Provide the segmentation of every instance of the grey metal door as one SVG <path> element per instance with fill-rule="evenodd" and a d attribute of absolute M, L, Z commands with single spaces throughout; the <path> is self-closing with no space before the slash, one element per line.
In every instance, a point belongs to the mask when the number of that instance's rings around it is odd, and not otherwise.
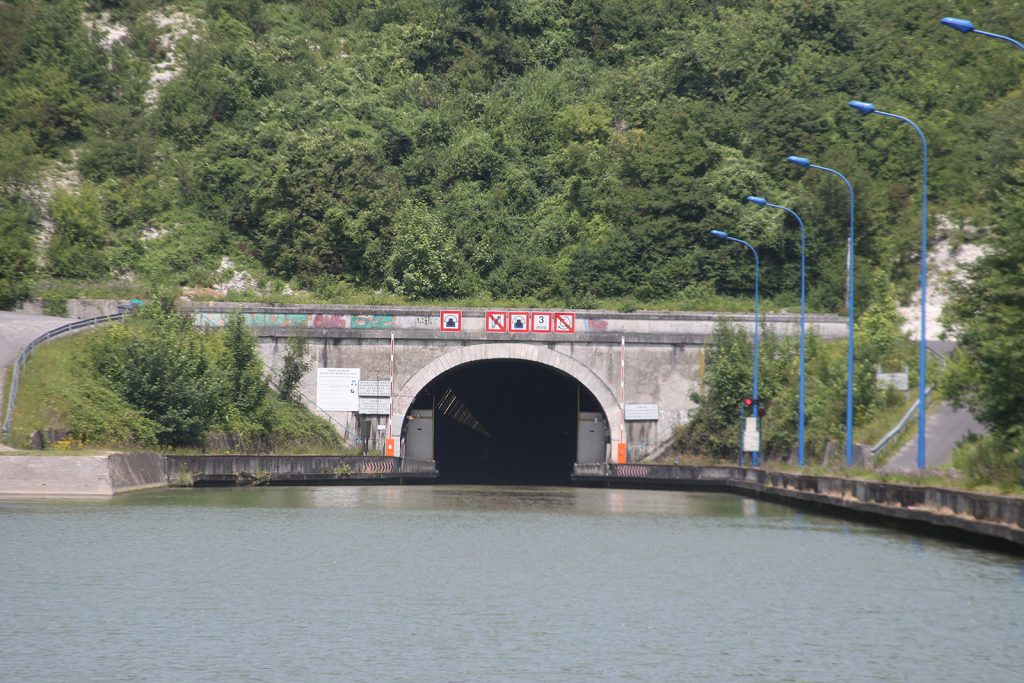
<path fill-rule="evenodd" d="M 606 458 L 606 443 L 608 443 L 609 433 L 608 426 L 601 412 L 580 412 L 578 419 L 577 464 L 604 462 Z"/>
<path fill-rule="evenodd" d="M 433 411 L 428 409 L 414 409 L 410 413 L 405 436 L 405 457 L 416 460 L 434 461 L 434 426 Z"/>

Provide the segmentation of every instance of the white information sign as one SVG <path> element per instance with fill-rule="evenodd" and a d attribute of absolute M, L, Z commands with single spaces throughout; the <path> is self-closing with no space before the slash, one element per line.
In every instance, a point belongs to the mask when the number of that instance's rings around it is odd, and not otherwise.
<path fill-rule="evenodd" d="M 659 404 L 631 404 L 627 403 L 625 407 L 625 421 L 658 421 L 659 417 Z"/>
<path fill-rule="evenodd" d="M 886 388 L 890 387 L 899 391 L 908 391 L 908 373 L 904 372 L 898 373 L 882 373 L 880 372 L 876 374 L 876 381 L 881 388 Z"/>
<path fill-rule="evenodd" d="M 745 418 L 743 436 L 743 452 L 760 452 L 760 436 L 757 423 L 757 418 L 753 417 Z"/>
<path fill-rule="evenodd" d="M 317 368 L 317 405 L 324 411 L 357 411 L 359 407 L 359 396 L 358 392 L 360 375 L 360 368 Z"/>
<path fill-rule="evenodd" d="M 360 397 L 359 402 L 359 413 L 363 415 L 388 415 L 390 412 L 390 402 L 389 398 Z"/>
<path fill-rule="evenodd" d="M 365 397 L 386 397 L 390 396 L 390 380 L 360 380 L 358 384 L 359 395 Z"/>

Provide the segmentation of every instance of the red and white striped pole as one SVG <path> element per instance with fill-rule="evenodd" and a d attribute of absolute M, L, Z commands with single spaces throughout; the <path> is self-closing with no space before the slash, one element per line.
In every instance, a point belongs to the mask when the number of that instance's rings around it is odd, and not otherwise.
<path fill-rule="evenodd" d="M 395 336 L 393 331 L 390 336 L 390 354 L 389 373 L 390 377 L 389 392 L 389 410 L 386 430 L 385 449 L 385 455 L 391 457 L 396 455 L 395 442 L 394 436 L 392 432 L 393 426 L 394 392 L 395 350 Z"/>
<path fill-rule="evenodd" d="M 622 335 L 620 350 L 620 440 L 617 445 L 614 461 L 618 464 L 625 464 L 627 461 L 627 455 L 628 451 L 625 420 L 625 337 Z"/>

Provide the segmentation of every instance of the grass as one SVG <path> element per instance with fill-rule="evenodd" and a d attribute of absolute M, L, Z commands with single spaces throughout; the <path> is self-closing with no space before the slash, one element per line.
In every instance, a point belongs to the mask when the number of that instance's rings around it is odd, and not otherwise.
<path fill-rule="evenodd" d="M 913 404 L 917 397 L 915 393 L 908 392 L 902 401 L 881 410 L 866 424 L 854 428 L 854 440 L 858 443 L 873 445 L 879 442 L 896 424 Z"/>
<path fill-rule="evenodd" d="M 12 447 L 27 448 L 32 431 L 45 428 L 65 429 L 69 426 L 63 414 L 54 406 L 48 388 L 52 384 L 74 384 L 75 378 L 70 359 L 82 343 L 82 336 L 90 333 L 84 332 L 77 335 L 61 338 L 39 346 L 32 352 L 22 370 L 8 442 Z"/>

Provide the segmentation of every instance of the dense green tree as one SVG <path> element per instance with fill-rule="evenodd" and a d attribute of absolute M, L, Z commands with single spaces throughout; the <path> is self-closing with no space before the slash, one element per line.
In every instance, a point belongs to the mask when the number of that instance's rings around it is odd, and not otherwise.
<path fill-rule="evenodd" d="M 98 190 L 93 185 L 86 183 L 75 193 L 59 189 L 55 191 L 50 203 L 51 218 L 54 226 L 47 250 L 47 257 L 50 273 L 58 277 L 81 278 L 97 277 L 108 274 L 108 265 L 104 248 L 107 244 L 108 226 L 104 216 Z"/>
<path fill-rule="evenodd" d="M 13 308 L 29 297 L 36 267 L 36 254 L 35 245 L 29 222 L 30 217 L 28 209 L 24 204 L 16 203 L 0 198 L 0 311 Z"/>
<path fill-rule="evenodd" d="M 312 366 L 311 362 L 306 359 L 306 338 L 301 336 L 289 338 L 287 345 L 278 382 L 278 391 L 281 398 L 286 401 L 299 402 L 300 397 L 298 390 L 302 379 Z"/>
<path fill-rule="evenodd" d="M 1024 202 L 1020 195 L 1024 182 L 1024 166 L 1020 166 L 1018 183 L 1007 187 L 1007 206 L 1002 219 L 987 242 L 988 251 L 968 269 L 969 278 L 951 283 L 953 296 L 944 316 L 957 338 L 961 354 L 946 385 L 947 393 L 957 402 L 971 406 L 980 421 L 1001 434 L 1020 433 L 1024 426 L 1020 407 L 1024 402 L 1024 285 Z"/>
<path fill-rule="evenodd" d="M 459 294 L 463 285 L 463 263 L 459 257 L 452 233 L 426 205 L 411 201 L 403 207 L 396 218 L 395 236 L 391 254 L 388 260 L 389 284 L 396 291 L 415 299 L 426 298 L 439 298 Z"/>
<path fill-rule="evenodd" d="M 158 425 L 156 438 L 160 444 L 171 446 L 200 444 L 205 432 L 224 417 L 224 405 L 220 399 L 225 390 L 221 376 L 212 365 L 203 334 L 193 326 L 191 318 L 163 312 L 158 306 L 145 306 L 133 325 L 107 327 L 103 337 L 91 352 L 94 366 L 110 387 L 145 417 Z"/>

